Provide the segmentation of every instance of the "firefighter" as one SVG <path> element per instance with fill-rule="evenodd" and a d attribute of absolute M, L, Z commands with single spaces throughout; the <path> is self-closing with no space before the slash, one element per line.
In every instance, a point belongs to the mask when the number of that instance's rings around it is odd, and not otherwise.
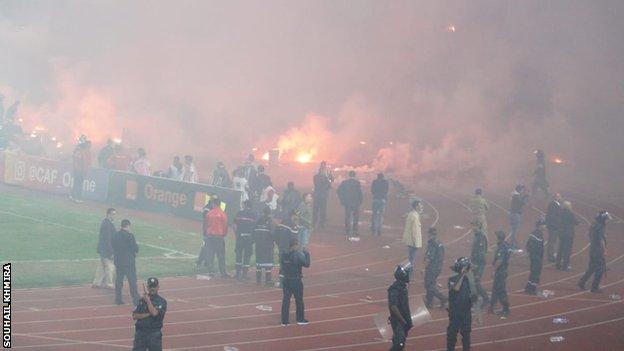
<path fill-rule="evenodd" d="M 430 309 L 432 306 L 434 296 L 440 300 L 441 304 L 440 308 L 443 309 L 448 299 L 438 290 L 437 283 L 437 279 L 441 272 L 444 258 L 444 246 L 437 237 L 437 231 L 434 227 L 428 229 L 429 238 L 425 258 L 425 273 L 424 278 L 426 293 L 425 306 Z"/>
<path fill-rule="evenodd" d="M 252 204 L 250 200 L 246 200 L 243 205 L 244 206 L 243 210 L 239 211 L 234 221 L 235 225 L 236 241 L 235 249 L 236 257 L 236 280 L 244 280 L 248 279 L 248 274 L 250 258 L 253 252 L 253 234 L 257 219 L 255 214 L 252 209 Z"/>
<path fill-rule="evenodd" d="M 525 293 L 532 295 L 537 295 L 537 286 L 539 283 L 543 265 L 544 244 L 543 233 L 546 226 L 546 222 L 543 218 L 536 222 L 536 229 L 529 235 L 529 239 L 527 240 L 526 249 L 530 259 L 530 273 L 527 284 L 524 289 Z"/>
<path fill-rule="evenodd" d="M 257 285 L 261 285 L 262 281 L 262 274 L 264 271 L 265 279 L 265 283 L 268 287 L 272 285 L 272 269 L 274 265 L 274 237 L 273 233 L 274 225 L 273 220 L 270 215 L 271 211 L 269 207 L 264 207 L 263 210 L 262 215 L 256 223 L 253 235 L 255 245 L 256 261 L 256 281 Z"/>

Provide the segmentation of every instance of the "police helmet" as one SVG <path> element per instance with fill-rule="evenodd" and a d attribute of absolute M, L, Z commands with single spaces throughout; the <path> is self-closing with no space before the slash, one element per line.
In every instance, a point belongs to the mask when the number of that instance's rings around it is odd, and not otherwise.
<path fill-rule="evenodd" d="M 596 221 L 603 223 L 604 223 L 608 220 L 612 220 L 613 219 L 609 212 L 608 212 L 605 210 L 601 210 L 598 214 L 596 218 Z"/>
<path fill-rule="evenodd" d="M 147 286 L 150 288 L 158 287 L 159 286 L 159 282 L 157 278 L 153 277 L 147 279 Z"/>
<path fill-rule="evenodd" d="M 471 262 L 469 258 L 465 257 L 459 257 L 455 262 L 450 268 L 455 272 L 459 273 L 465 268 L 470 268 L 471 264 Z"/>
<path fill-rule="evenodd" d="M 411 270 L 411 267 L 407 267 L 407 268 L 400 265 L 397 265 L 397 266 L 394 272 L 394 276 L 396 280 L 401 282 L 408 283 L 409 281 L 409 274 Z"/>

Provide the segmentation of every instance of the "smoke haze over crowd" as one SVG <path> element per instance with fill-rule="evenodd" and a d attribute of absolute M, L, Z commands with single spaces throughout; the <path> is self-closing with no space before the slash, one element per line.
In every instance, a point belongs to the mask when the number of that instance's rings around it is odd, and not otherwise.
<path fill-rule="evenodd" d="M 212 160 L 223 159 L 233 165 L 256 146 L 261 153 L 278 146 L 288 161 L 301 157 L 314 162 L 326 159 L 336 164 L 370 165 L 376 169 L 411 175 L 500 179 L 520 179 L 531 173 L 533 149 L 544 148 L 548 157 L 559 156 L 589 177 L 598 174 L 618 180 L 624 168 L 624 117 L 624 40 L 624 1 L 529 1 L 162 1 L 103 2 L 97 1 L 0 2 L 0 92 L 5 95 L 5 107 L 15 99 L 22 100 L 21 115 L 27 128 L 43 125 L 65 141 L 85 133 L 98 145 L 110 137 L 124 138 L 132 147 L 144 146 L 156 161 L 166 162 L 172 155 L 188 153 Z"/>

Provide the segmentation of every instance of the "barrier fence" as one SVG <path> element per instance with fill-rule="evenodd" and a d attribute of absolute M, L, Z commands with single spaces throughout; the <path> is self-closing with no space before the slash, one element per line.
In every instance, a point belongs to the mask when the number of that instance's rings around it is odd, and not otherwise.
<path fill-rule="evenodd" d="M 82 195 L 84 199 L 113 204 L 139 210 L 171 214 L 177 216 L 198 219 L 204 206 L 212 196 L 218 196 L 223 202 L 222 207 L 226 212 L 230 220 L 234 218 L 240 208 L 242 192 L 236 190 L 203 184 L 182 182 L 164 178 L 146 176 L 125 172 L 115 171 L 99 168 L 91 168 L 87 174 L 82 185 L 83 191 Z M 73 183 L 72 165 L 66 162 L 19 154 L 6 151 L 0 151 L 0 180 L 6 183 L 36 190 L 59 194 L 69 194 Z"/>

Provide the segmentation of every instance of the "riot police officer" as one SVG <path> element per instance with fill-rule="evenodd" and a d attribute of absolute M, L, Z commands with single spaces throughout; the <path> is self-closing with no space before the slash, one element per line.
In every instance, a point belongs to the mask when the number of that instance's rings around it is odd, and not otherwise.
<path fill-rule="evenodd" d="M 252 208 L 252 204 L 250 200 L 245 200 L 243 210 L 239 211 L 235 219 L 236 245 L 235 244 L 236 262 L 236 280 L 243 280 L 248 278 L 249 263 L 253 250 L 253 233 L 257 219 L 255 214 Z"/>
<path fill-rule="evenodd" d="M 508 269 L 511 253 L 511 249 L 509 245 L 505 240 L 505 233 L 502 231 L 496 231 L 497 243 L 497 250 L 493 262 L 495 269 L 495 275 L 488 313 L 494 313 L 494 306 L 499 300 L 503 308 L 500 314 L 502 318 L 507 318 L 510 313 L 510 309 L 506 287 L 506 282 L 508 274 Z"/>
<path fill-rule="evenodd" d="M 136 329 L 133 347 L 133 351 L 162 351 L 162 330 L 163 322 L 167 308 L 167 301 L 158 294 L 159 286 L 159 282 L 157 278 L 149 278 L 147 281 L 147 290 L 144 284 L 144 295 L 139 301 L 135 309 L 132 314 L 133 319 L 136 321 L 135 326 Z"/>
<path fill-rule="evenodd" d="M 411 270 L 411 266 L 406 268 L 399 265 L 395 270 L 394 275 L 395 281 L 388 289 L 388 303 L 390 315 L 389 319 L 393 331 L 392 346 L 390 351 L 400 351 L 404 350 L 408 332 L 413 326 L 412 322 L 408 296 L 409 271 Z"/>
<path fill-rule="evenodd" d="M 575 233 L 575 227 L 579 224 L 578 220 L 572 210 L 571 203 L 568 201 L 564 201 L 561 213 L 561 230 L 559 234 L 559 247 L 556 259 L 556 267 L 560 270 L 567 271 L 572 268 L 569 264 Z"/>
<path fill-rule="evenodd" d="M 601 279 L 606 270 L 606 266 L 605 257 L 607 252 L 606 245 L 606 237 L 605 233 L 607 220 L 611 219 L 610 214 L 606 211 L 602 210 L 598 214 L 590 229 L 589 235 L 590 239 L 590 250 L 589 254 L 590 258 L 589 265 L 587 270 L 577 285 L 584 290 L 587 280 L 594 274 L 594 278 L 592 284 L 591 292 L 598 293 L 602 291 L 599 287 Z"/>
<path fill-rule="evenodd" d="M 487 293 L 481 284 L 481 279 L 483 275 L 486 263 L 486 256 L 488 245 L 487 238 L 482 229 L 481 222 L 476 219 L 473 222 L 474 239 L 471 252 L 471 270 L 473 273 L 475 286 L 477 293 L 482 298 L 481 307 L 482 308 L 489 303 L 489 298 Z"/>
<path fill-rule="evenodd" d="M 449 297 L 449 307 L 448 309 L 449 323 L 447 330 L 447 351 L 454 351 L 458 332 L 462 334 L 462 350 L 470 351 L 470 339 L 472 316 L 471 310 L 473 302 L 476 298 L 475 292 L 474 279 L 471 272 L 471 260 L 465 257 L 460 257 L 454 264 L 451 269 L 458 274 L 450 277 L 448 281 Z"/>
<path fill-rule="evenodd" d="M 525 293 L 532 295 L 536 295 L 537 291 L 537 286 L 539 283 L 543 265 L 544 245 L 543 232 L 547 222 L 543 219 L 541 219 L 536 222 L 536 229 L 529 235 L 529 239 L 527 240 L 526 249 L 530 259 L 530 273 L 527 284 L 524 289 Z"/>
<path fill-rule="evenodd" d="M 263 213 L 256 223 L 253 235 L 255 245 L 256 259 L 256 281 L 257 285 L 261 285 L 262 281 L 262 273 L 265 272 L 265 283 L 268 287 L 272 285 L 272 271 L 274 264 L 274 247 L 275 241 L 273 233 L 274 227 L 273 219 L 270 217 L 271 209 L 266 205 L 263 209 Z"/>
<path fill-rule="evenodd" d="M 437 286 L 437 279 L 441 272 L 444 258 L 444 246 L 437 237 L 437 230 L 432 227 L 428 229 L 429 238 L 425 258 L 425 273 L 424 278 L 426 293 L 425 304 L 427 308 L 431 308 L 433 303 L 433 298 L 435 297 L 439 299 L 441 303 L 441 309 L 445 306 L 447 299 L 439 290 Z"/>

